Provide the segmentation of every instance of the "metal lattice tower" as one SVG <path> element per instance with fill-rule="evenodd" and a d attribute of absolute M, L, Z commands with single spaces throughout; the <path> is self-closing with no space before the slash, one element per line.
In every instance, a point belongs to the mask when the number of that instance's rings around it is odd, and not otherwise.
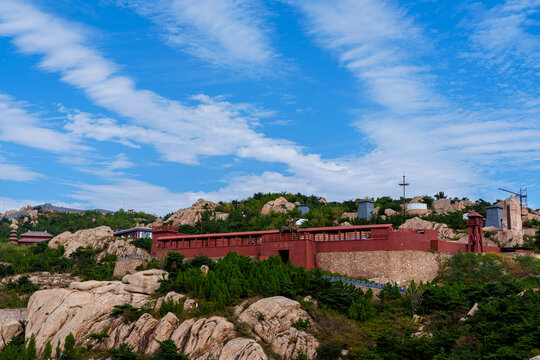
<path fill-rule="evenodd" d="M 402 183 L 401 183 L 398 185 L 403 187 L 403 198 L 405 202 L 406 196 L 405 198 L 406 192 L 406 186 L 410 185 L 410 184 L 406 182 L 406 177 L 404 172 L 403 174 L 403 178 Z M 403 209 L 403 213 L 405 213 L 406 206 L 404 202 Z"/>

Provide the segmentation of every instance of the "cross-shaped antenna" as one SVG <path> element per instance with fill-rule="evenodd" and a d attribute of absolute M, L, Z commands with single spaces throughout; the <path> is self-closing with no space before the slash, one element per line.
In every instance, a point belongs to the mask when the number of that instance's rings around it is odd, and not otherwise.
<path fill-rule="evenodd" d="M 398 185 L 403 187 L 403 198 L 405 202 L 406 189 L 406 186 L 410 185 L 410 184 L 406 182 L 405 172 L 404 174 L 403 172 L 403 182 Z M 404 203 L 403 208 L 403 213 L 405 213 L 405 207 L 406 205 Z"/>

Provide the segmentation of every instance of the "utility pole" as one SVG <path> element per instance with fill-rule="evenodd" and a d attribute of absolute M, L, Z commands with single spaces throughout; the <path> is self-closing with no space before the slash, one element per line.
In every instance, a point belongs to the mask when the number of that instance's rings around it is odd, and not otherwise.
<path fill-rule="evenodd" d="M 404 200 L 403 208 L 403 212 L 405 215 L 406 210 L 406 206 L 405 201 L 406 197 L 406 186 L 410 185 L 410 184 L 406 182 L 405 172 L 404 174 L 403 172 L 403 178 L 402 183 L 401 183 L 398 185 L 403 187 L 403 202 Z"/>

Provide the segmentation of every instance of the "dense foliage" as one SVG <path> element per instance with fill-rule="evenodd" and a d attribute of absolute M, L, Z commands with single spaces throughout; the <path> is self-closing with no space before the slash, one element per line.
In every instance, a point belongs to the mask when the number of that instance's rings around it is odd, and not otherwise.
<path fill-rule="evenodd" d="M 28 231 L 46 231 L 55 236 L 66 231 L 74 232 L 78 230 L 102 226 L 108 226 L 115 230 L 117 230 L 135 227 L 137 223 L 149 223 L 155 220 L 156 216 L 140 212 L 128 212 L 121 210 L 114 213 L 103 214 L 97 211 L 86 211 L 79 213 L 70 213 L 50 211 L 39 211 L 36 225 L 29 222 L 19 222 L 18 234 Z M 6 241 L 9 236 L 10 230 L 9 226 L 12 222 L 3 217 L 0 221 L 0 240 Z"/>

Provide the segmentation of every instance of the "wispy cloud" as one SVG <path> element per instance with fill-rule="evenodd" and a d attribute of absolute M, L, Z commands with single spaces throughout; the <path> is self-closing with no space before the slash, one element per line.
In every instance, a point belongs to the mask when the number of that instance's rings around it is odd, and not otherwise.
<path fill-rule="evenodd" d="M 66 134 L 56 130 L 43 126 L 44 121 L 37 115 L 32 113 L 27 110 L 28 104 L 20 101 L 16 101 L 13 97 L 0 93 L 0 141 L 15 143 L 42 150 L 55 153 L 61 153 L 69 151 L 81 151 L 89 148 L 79 144 L 72 138 Z"/>
<path fill-rule="evenodd" d="M 0 180 L 16 181 L 23 182 L 33 181 L 43 177 L 42 175 L 36 172 L 29 170 L 22 166 L 6 162 L 4 158 L 0 155 Z"/>
<path fill-rule="evenodd" d="M 473 48 L 472 57 L 484 59 L 489 66 L 495 66 L 501 70 L 513 72 L 512 68 L 516 67 L 534 68 L 538 69 L 540 65 L 540 37 L 532 29 L 538 26 L 538 20 L 533 17 L 540 12 L 540 0 L 508 0 L 487 10 L 480 9 L 477 3 L 474 8 L 476 15 L 474 21 L 467 24 L 474 30 L 470 37 Z"/>
<path fill-rule="evenodd" d="M 406 113 L 437 107 L 442 100 L 426 85 L 426 68 L 416 64 L 408 49 L 415 51 L 421 49 L 422 32 L 407 15 L 403 10 L 387 1 L 357 0 L 346 0 L 328 1 L 324 0 L 294 1 L 289 2 L 299 8 L 307 20 L 307 32 L 312 36 L 325 48 L 336 54 L 342 64 L 366 85 L 367 94 L 377 103 L 395 112 Z"/>
<path fill-rule="evenodd" d="M 160 28 L 166 41 L 174 47 L 178 47 L 212 65 L 229 67 L 236 69 L 246 69 L 260 73 L 278 57 L 272 46 L 268 27 L 264 24 L 264 12 L 263 5 L 257 1 L 233 0 L 141 0 L 129 1 L 119 0 L 120 4 L 130 7 L 140 14 L 153 20 Z"/>

